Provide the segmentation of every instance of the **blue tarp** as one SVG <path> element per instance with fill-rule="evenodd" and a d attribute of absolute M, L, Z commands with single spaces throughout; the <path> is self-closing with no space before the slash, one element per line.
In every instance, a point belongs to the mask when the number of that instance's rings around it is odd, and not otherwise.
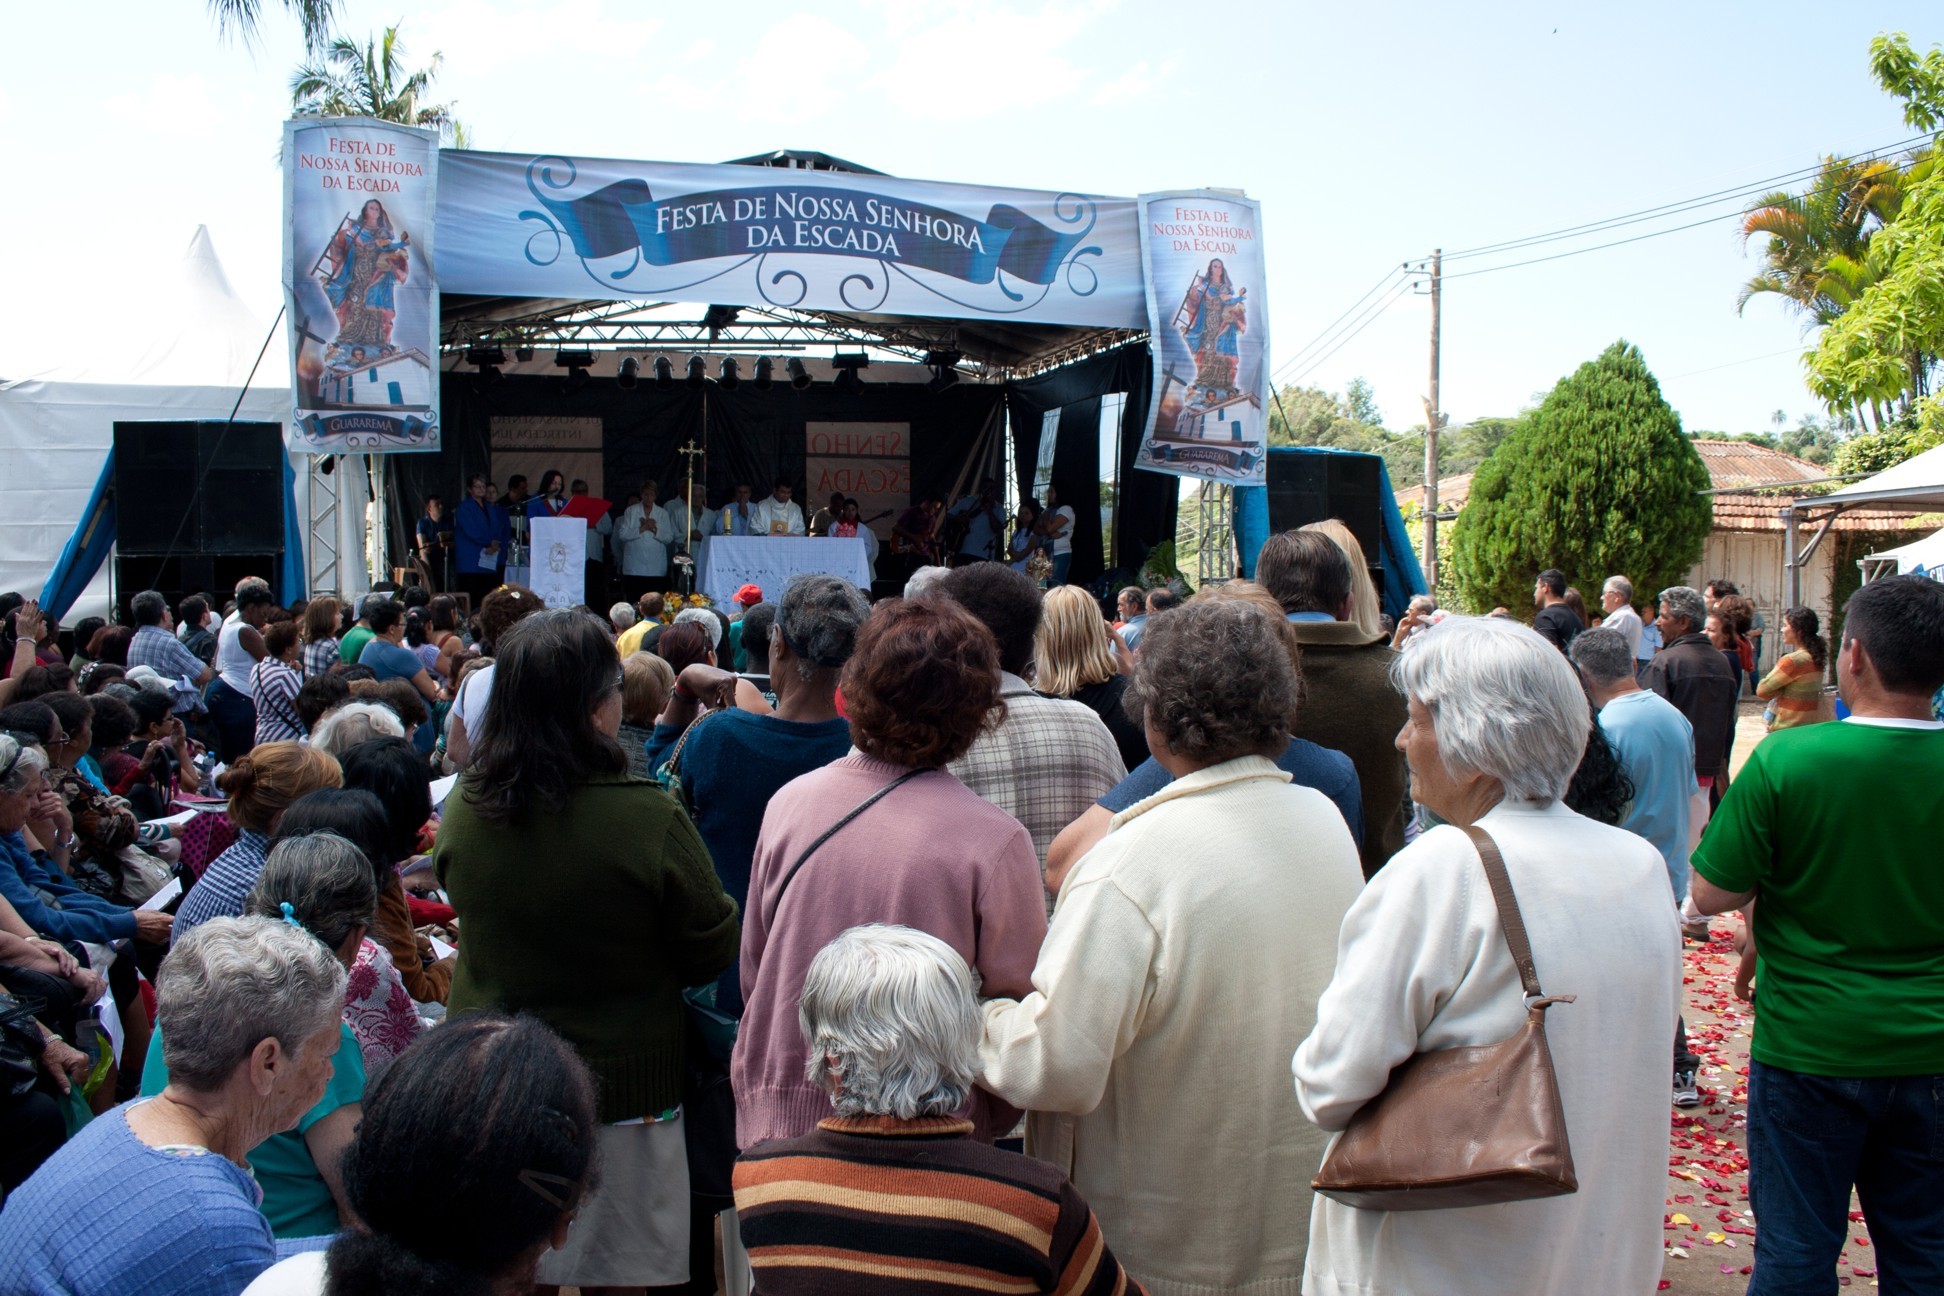
<path fill-rule="evenodd" d="M 112 447 L 108 452 L 79 524 L 64 548 L 40 594 L 40 606 L 55 618 L 63 618 L 81 597 L 109 554 L 115 538 L 117 517 L 114 491 L 114 457 Z"/>
<path fill-rule="evenodd" d="M 65 546 L 42 591 L 39 605 L 55 617 L 64 617 L 82 595 L 108 557 L 115 541 L 117 517 L 114 490 L 114 451 L 111 446 L 78 526 Z M 295 471 L 287 454 L 284 460 L 284 551 L 278 577 L 278 597 L 285 604 L 306 596 L 303 533 L 295 500 Z"/>
<path fill-rule="evenodd" d="M 1401 621 L 1414 594 L 1428 593 L 1421 568 L 1394 497 L 1385 464 L 1380 456 L 1328 447 L 1276 447 L 1269 450 L 1269 456 L 1343 454 L 1374 460 L 1380 479 L 1380 501 L 1381 553 L 1365 555 L 1384 569 L 1386 575 L 1382 601 L 1383 612 Z M 1253 578 L 1257 555 L 1270 533 L 1266 487 L 1248 486 L 1235 488 L 1235 529 L 1244 577 Z"/>

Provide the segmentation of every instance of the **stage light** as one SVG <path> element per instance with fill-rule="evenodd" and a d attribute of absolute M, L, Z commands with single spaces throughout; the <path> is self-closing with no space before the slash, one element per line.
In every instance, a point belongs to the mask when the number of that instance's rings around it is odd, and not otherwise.
<path fill-rule="evenodd" d="M 759 391 L 769 391 L 773 385 L 773 373 L 774 363 L 772 358 L 767 356 L 757 357 L 755 364 L 754 388 Z"/>
<path fill-rule="evenodd" d="M 516 360 L 523 363 L 533 361 L 535 354 L 535 348 L 530 345 L 521 345 L 516 347 L 514 353 Z"/>
<path fill-rule="evenodd" d="M 932 349 L 925 354 L 924 363 L 933 370 L 933 377 L 927 384 L 928 389 L 935 394 L 947 390 L 960 380 L 956 367 L 963 358 L 962 353 L 955 350 Z"/>
<path fill-rule="evenodd" d="M 585 348 L 573 350 L 560 349 L 556 353 L 553 364 L 568 371 L 562 385 L 566 392 L 576 392 L 586 385 L 589 379 L 589 370 L 593 362 L 593 352 Z"/>
<path fill-rule="evenodd" d="M 740 379 L 738 362 L 733 356 L 727 356 L 722 359 L 719 370 L 719 386 L 725 390 L 733 390 L 739 386 Z"/>
<path fill-rule="evenodd" d="M 853 353 L 839 353 L 833 356 L 832 363 L 837 372 L 833 382 L 836 390 L 847 395 L 860 395 L 864 387 L 858 371 L 870 365 L 867 353 Z"/>
<path fill-rule="evenodd" d="M 337 456 L 333 454 L 322 457 L 318 464 L 318 471 L 325 476 L 329 476 L 334 473 L 336 464 Z"/>
<path fill-rule="evenodd" d="M 685 381 L 690 388 L 702 388 L 706 383 L 706 362 L 700 354 L 691 357 L 687 365 Z"/>
<path fill-rule="evenodd" d="M 811 386 L 813 381 L 802 360 L 797 358 L 790 358 L 786 365 L 787 371 L 790 375 L 792 388 L 799 391 L 806 390 Z"/>
<path fill-rule="evenodd" d="M 624 359 L 619 366 L 617 377 L 617 384 L 621 390 L 633 390 L 637 385 L 639 369 L 639 361 L 631 356 Z"/>
<path fill-rule="evenodd" d="M 672 364 L 666 356 L 659 356 L 654 360 L 655 384 L 658 390 L 666 391 L 672 389 L 673 385 Z"/>
<path fill-rule="evenodd" d="M 476 346 L 468 348 L 466 355 L 467 363 L 480 367 L 503 365 L 507 361 L 503 348 L 496 346 Z"/>
<path fill-rule="evenodd" d="M 710 331 L 712 338 L 735 323 L 739 314 L 739 308 L 734 306 L 712 305 L 707 308 L 701 324 Z"/>

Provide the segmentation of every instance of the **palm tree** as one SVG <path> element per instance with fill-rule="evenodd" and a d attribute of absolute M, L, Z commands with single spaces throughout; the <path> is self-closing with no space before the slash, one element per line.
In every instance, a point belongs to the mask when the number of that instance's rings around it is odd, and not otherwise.
<path fill-rule="evenodd" d="M 299 19 L 307 52 L 315 54 L 323 50 L 331 34 L 331 26 L 338 0 L 282 0 L 284 6 Z M 219 32 L 224 37 L 239 36 L 246 45 L 254 44 L 257 34 L 262 0 L 208 0 L 210 11 L 217 21 Z"/>
<path fill-rule="evenodd" d="M 298 115 L 329 116 L 363 116 L 416 127 L 437 127 L 446 143 L 464 142 L 464 129 L 453 116 L 452 103 L 430 103 L 425 101 L 442 63 L 442 54 L 435 52 L 424 68 L 406 74 L 398 24 L 385 29 L 381 38 L 360 45 L 345 37 L 333 38 L 321 59 L 304 63 L 293 73 L 290 84 L 293 112 Z"/>
<path fill-rule="evenodd" d="M 1768 236 L 1764 251 L 1765 269 L 1746 283 L 1737 299 L 1738 313 L 1757 294 L 1777 293 L 1808 317 L 1809 327 L 1825 326 L 1839 316 L 1870 279 L 1867 252 L 1873 233 L 1895 219 L 1903 194 L 1904 170 L 1889 160 L 1858 161 L 1825 156 L 1817 182 L 1801 195 L 1779 190 L 1759 198 L 1744 215 L 1741 230 L 1744 244 L 1759 235 Z"/>

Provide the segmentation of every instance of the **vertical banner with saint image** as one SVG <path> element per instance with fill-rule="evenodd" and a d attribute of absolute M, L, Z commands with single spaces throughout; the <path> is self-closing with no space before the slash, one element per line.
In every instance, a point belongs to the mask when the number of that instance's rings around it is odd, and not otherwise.
<path fill-rule="evenodd" d="M 1255 201 L 1222 191 L 1143 194 L 1137 201 L 1155 380 L 1148 421 L 1136 458 L 1136 466 L 1170 474 L 1234 483 L 1262 483 L 1265 475 L 1268 331 L 1259 205 Z"/>
<path fill-rule="evenodd" d="M 438 371 L 439 300 L 433 260 L 438 133 L 361 118 L 297 118 L 285 122 L 284 284 L 292 362 L 295 450 L 312 454 L 439 450 Z"/>

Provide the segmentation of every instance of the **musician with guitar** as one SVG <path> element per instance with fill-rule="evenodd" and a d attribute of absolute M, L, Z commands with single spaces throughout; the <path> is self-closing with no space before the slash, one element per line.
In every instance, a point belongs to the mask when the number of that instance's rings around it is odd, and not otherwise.
<path fill-rule="evenodd" d="M 943 497 L 935 493 L 927 496 L 903 514 L 892 528 L 891 553 L 902 560 L 905 577 L 921 566 L 941 564 L 937 532 L 939 517 L 944 507 Z"/>
<path fill-rule="evenodd" d="M 978 493 L 963 497 L 948 511 L 946 529 L 953 566 L 996 559 L 1004 531 L 1004 520 L 1000 511 L 998 483 L 993 477 L 983 479 Z"/>

